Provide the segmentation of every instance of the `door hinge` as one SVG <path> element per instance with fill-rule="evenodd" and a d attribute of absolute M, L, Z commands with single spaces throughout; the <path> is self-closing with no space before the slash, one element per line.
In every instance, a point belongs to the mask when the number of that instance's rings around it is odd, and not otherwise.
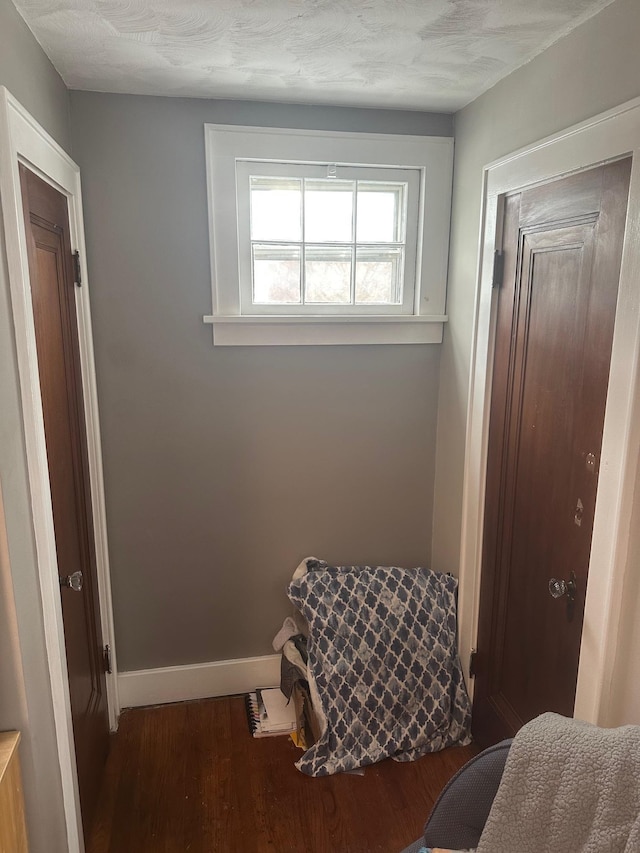
<path fill-rule="evenodd" d="M 82 282 L 81 270 L 80 257 L 79 251 L 76 250 L 72 255 L 73 259 L 74 269 L 74 282 L 77 286 L 81 286 Z"/>
<path fill-rule="evenodd" d="M 110 644 L 106 644 L 103 649 L 103 666 L 104 672 L 108 674 L 112 674 L 112 656 Z"/>
<path fill-rule="evenodd" d="M 494 255 L 494 261 L 492 283 L 492 288 L 501 287 L 503 283 L 504 271 L 504 252 L 500 250 L 495 250 Z"/>
<path fill-rule="evenodd" d="M 470 653 L 469 660 L 469 673 L 470 677 L 475 677 L 477 673 L 477 649 L 472 649 Z"/>

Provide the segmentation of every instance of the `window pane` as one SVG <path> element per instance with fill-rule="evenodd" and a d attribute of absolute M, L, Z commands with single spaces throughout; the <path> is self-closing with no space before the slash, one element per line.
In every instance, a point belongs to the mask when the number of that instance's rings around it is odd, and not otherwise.
<path fill-rule="evenodd" d="M 301 241 L 301 217 L 302 183 L 300 179 L 261 177 L 252 176 L 250 180 L 251 198 L 251 240 Z"/>
<path fill-rule="evenodd" d="M 351 277 L 352 255 L 351 249 L 346 249 L 335 247 L 306 247 L 305 254 L 305 303 L 313 303 L 350 304 L 351 298 Z"/>
<path fill-rule="evenodd" d="M 402 298 L 403 249 L 397 248 L 358 247 L 356 251 L 356 269 L 355 300 L 356 304 L 401 304 Z"/>
<path fill-rule="evenodd" d="M 315 180 L 305 179 L 305 207 L 304 211 L 305 227 L 305 242 L 351 242 L 353 229 L 353 206 L 355 182 L 330 179 L 321 179 Z"/>
<path fill-rule="evenodd" d="M 279 246 L 254 244 L 252 248 L 253 262 L 253 304 L 297 304 L 301 302 L 300 265 L 301 251 L 298 246 Z"/>
<path fill-rule="evenodd" d="M 400 242 L 404 241 L 403 227 L 405 200 L 405 184 L 366 183 L 358 182 L 357 211 L 357 242 Z"/>

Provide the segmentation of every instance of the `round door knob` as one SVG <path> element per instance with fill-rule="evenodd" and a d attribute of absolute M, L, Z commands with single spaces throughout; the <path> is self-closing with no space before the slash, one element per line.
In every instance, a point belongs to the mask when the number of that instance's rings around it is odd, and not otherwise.
<path fill-rule="evenodd" d="M 77 571 L 65 577 L 59 577 L 61 587 L 69 588 L 77 592 L 81 592 L 83 585 L 83 575 L 81 571 Z"/>
<path fill-rule="evenodd" d="M 569 601 L 573 602 L 576 596 L 577 590 L 576 576 L 574 572 L 571 572 L 568 582 L 562 579 L 551 578 L 548 584 L 549 594 L 555 599 L 561 598 L 566 594 Z"/>

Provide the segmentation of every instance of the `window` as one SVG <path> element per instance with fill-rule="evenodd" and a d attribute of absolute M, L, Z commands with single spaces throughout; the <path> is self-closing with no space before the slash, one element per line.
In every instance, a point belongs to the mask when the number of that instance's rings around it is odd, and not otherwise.
<path fill-rule="evenodd" d="M 214 343 L 313 343 L 432 342 L 441 340 L 448 241 L 452 145 L 450 139 L 359 134 L 330 134 L 210 125 L 206 127 L 214 312 L 206 320 L 214 325 Z"/>
<path fill-rule="evenodd" d="M 319 314 L 413 314 L 419 206 L 420 174 L 418 170 L 327 166 L 239 161 L 236 165 L 237 189 L 239 272 L 242 315 L 288 314 L 299 316 Z"/>

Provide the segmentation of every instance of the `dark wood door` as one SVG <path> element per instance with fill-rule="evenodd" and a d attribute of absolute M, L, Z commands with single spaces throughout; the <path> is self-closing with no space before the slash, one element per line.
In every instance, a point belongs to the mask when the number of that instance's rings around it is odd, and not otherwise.
<path fill-rule="evenodd" d="M 61 597 L 74 736 L 83 822 L 86 835 L 95 808 L 109 741 L 105 677 L 103 667 L 96 568 L 75 302 L 75 290 L 66 198 L 22 165 L 20 170 L 31 288 L 58 566 L 61 577 L 82 573 L 82 587 L 79 591 L 61 586 Z"/>
<path fill-rule="evenodd" d="M 499 294 L 490 420 L 478 645 L 473 713 L 473 733 L 482 746 L 512 735 L 525 723 L 546 710 L 573 716 L 584 608 L 629 181 L 630 161 L 625 160 L 506 197 L 503 242 L 505 262 L 504 281 Z M 553 578 L 560 582 L 553 591 L 561 597 L 552 597 L 549 584 Z"/>

